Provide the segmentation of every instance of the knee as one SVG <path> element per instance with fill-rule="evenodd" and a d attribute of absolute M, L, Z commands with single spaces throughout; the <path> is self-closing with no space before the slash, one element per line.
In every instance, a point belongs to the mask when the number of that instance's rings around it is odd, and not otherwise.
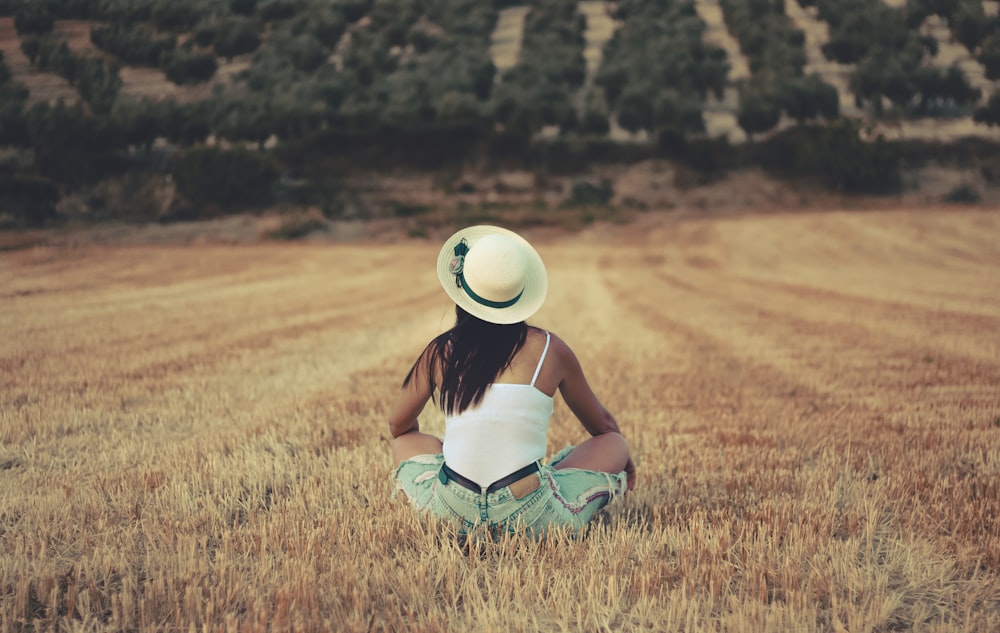
<path fill-rule="evenodd" d="M 601 447 L 602 451 L 610 460 L 616 464 L 615 470 L 620 470 L 624 468 L 630 457 L 630 451 L 627 440 L 620 432 L 610 432 L 598 436 L 601 442 Z"/>
<path fill-rule="evenodd" d="M 608 449 L 617 449 L 627 456 L 629 455 L 629 447 L 626 439 L 620 432 L 608 432 L 599 436 L 606 445 Z"/>

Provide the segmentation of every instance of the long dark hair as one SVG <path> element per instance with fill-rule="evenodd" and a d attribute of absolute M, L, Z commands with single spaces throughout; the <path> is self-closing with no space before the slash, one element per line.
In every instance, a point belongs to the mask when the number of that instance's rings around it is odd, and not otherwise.
<path fill-rule="evenodd" d="M 490 323 L 472 315 L 456 304 L 456 323 L 454 327 L 433 339 L 410 370 L 403 382 L 404 388 L 419 371 L 427 371 L 432 390 L 439 390 L 439 405 L 446 414 L 459 413 L 481 401 L 487 389 L 510 364 L 516 354 L 523 346 L 527 337 L 527 326 L 524 321 L 508 325 Z M 439 361 L 442 368 L 441 384 L 436 386 L 433 368 Z"/>

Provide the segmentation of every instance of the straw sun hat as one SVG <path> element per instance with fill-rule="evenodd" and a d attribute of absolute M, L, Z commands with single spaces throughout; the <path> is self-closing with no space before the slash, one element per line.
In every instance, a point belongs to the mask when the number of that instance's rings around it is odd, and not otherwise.
<path fill-rule="evenodd" d="M 499 324 L 511 324 L 525 320 L 534 314 L 543 304 L 547 290 L 547 273 L 541 258 L 536 251 L 524 238 L 509 230 L 494 226 L 480 225 L 459 230 L 447 240 L 439 253 L 437 271 L 440 282 L 451 299 L 468 313 L 488 322 Z"/>

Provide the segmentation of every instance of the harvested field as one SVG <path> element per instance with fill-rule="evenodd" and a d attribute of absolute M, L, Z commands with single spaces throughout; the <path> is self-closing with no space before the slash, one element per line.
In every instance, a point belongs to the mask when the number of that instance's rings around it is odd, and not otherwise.
<path fill-rule="evenodd" d="M 811 213 L 682 220 L 647 214 L 628 226 L 599 227 L 574 235 L 532 234 L 550 270 L 550 298 L 533 323 L 556 332 L 576 349 L 594 387 L 631 441 L 639 467 L 639 487 L 582 538 L 463 543 L 417 517 L 391 493 L 386 413 L 402 376 L 425 342 L 448 324 L 451 312 L 433 272 L 437 241 L 390 244 L 44 248 L 0 253 L 0 630 L 276 630 L 897 631 L 1000 631 L 1000 216 L 994 211 L 946 209 L 915 212 Z M 550 433 L 550 450 L 581 439 L 581 430 L 558 402 Z M 441 417 L 427 411 L 423 428 L 440 432 Z"/>

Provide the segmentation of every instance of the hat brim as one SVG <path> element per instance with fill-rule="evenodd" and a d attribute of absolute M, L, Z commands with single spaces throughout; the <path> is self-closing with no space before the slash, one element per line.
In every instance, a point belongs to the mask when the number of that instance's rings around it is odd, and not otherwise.
<path fill-rule="evenodd" d="M 468 313 L 485 321 L 498 324 L 511 324 L 523 321 L 535 314 L 544 302 L 547 292 L 547 271 L 540 256 L 531 244 L 519 235 L 507 229 L 488 225 L 478 225 L 459 230 L 446 240 L 439 254 L 437 265 L 437 271 L 440 283 L 450 298 Z M 456 282 L 455 275 L 450 272 L 449 265 L 454 256 L 454 247 L 464 239 L 471 249 L 480 238 L 496 234 L 505 235 L 515 240 L 523 246 L 528 257 L 528 270 L 525 277 L 525 284 L 523 293 L 514 305 L 503 308 L 494 308 L 483 305 L 471 299 Z"/>

